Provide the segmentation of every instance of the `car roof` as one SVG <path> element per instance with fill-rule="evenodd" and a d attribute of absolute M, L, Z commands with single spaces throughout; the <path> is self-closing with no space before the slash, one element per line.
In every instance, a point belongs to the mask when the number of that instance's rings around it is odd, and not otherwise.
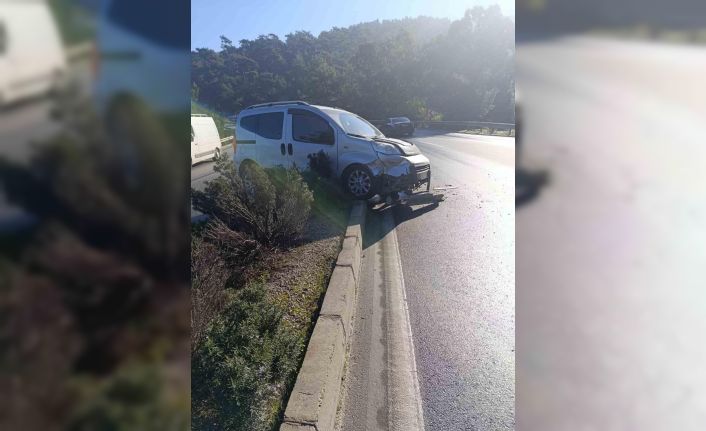
<path fill-rule="evenodd" d="M 289 101 L 264 103 L 249 106 L 241 111 L 240 113 L 243 114 L 250 111 L 259 111 L 263 110 L 265 111 L 269 110 L 273 108 L 289 108 L 293 107 L 308 108 L 312 108 L 320 110 L 326 109 L 331 110 L 345 112 L 349 112 L 343 109 L 330 106 L 318 105 L 313 105 L 309 103 L 298 100 L 293 100 Z"/>
<path fill-rule="evenodd" d="M 309 109 L 315 111 L 324 111 L 349 112 L 339 108 L 320 105 L 314 105 L 301 101 L 285 101 L 281 102 L 276 102 L 253 105 L 242 110 L 238 115 L 238 117 L 248 115 L 252 113 L 263 112 L 268 112 L 274 110 L 278 110 L 295 107 L 296 108 Z"/>

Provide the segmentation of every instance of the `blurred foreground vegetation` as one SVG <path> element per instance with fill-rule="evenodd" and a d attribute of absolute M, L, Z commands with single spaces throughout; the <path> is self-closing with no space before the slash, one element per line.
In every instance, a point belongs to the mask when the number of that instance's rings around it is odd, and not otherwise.
<path fill-rule="evenodd" d="M 8 200 L 36 218 L 26 231 L 14 234 L 12 246 L 0 249 L 0 392 L 0 430 L 185 430 L 190 429 L 188 235 L 188 163 L 181 142 L 172 141 L 164 126 L 142 103 L 127 95 L 116 98 L 103 117 L 96 116 L 88 106 L 73 95 L 61 96 L 56 114 L 63 127 L 57 135 L 38 144 L 30 161 L 23 165 L 0 157 L 0 184 Z M 186 112 L 179 122 L 186 124 Z"/>
<path fill-rule="evenodd" d="M 53 14 L 65 45 L 72 45 L 93 40 L 96 32 L 95 16 L 85 8 L 79 5 L 73 0 L 48 0 L 48 4 Z"/>

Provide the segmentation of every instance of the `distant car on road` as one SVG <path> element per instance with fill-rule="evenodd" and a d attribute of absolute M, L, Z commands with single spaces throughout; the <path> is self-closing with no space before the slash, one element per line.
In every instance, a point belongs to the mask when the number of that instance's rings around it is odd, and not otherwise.
<path fill-rule="evenodd" d="M 220 136 L 213 118 L 202 114 L 191 114 L 191 165 L 204 160 L 212 160 L 218 157 L 221 151 L 221 145 Z"/>
<path fill-rule="evenodd" d="M 429 161 L 414 144 L 400 140 L 388 138 L 370 123 L 357 115 L 340 109 L 313 105 L 298 101 L 290 101 L 254 105 L 238 113 L 236 126 L 237 148 L 233 157 L 242 174 L 249 163 L 255 162 L 266 167 L 277 166 L 307 168 L 310 156 L 323 152 L 331 162 L 330 170 L 336 178 L 341 180 L 345 190 L 357 199 L 368 199 L 376 194 L 385 195 L 401 192 L 410 193 L 425 183 L 429 189 L 431 173 Z"/>
<path fill-rule="evenodd" d="M 387 119 L 385 124 L 381 125 L 381 130 L 388 136 L 400 137 L 413 136 L 415 128 L 413 122 L 409 118 L 405 117 L 393 117 Z"/>
<path fill-rule="evenodd" d="M 53 18 L 46 2 L 34 0 L 24 1 L 0 1 L 0 106 L 32 97 L 44 95 L 57 88 L 61 83 L 65 75 L 67 66 L 63 46 Z"/>

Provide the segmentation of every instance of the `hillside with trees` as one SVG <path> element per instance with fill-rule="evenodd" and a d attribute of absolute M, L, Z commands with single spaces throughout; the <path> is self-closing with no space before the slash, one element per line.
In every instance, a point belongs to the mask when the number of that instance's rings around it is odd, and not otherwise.
<path fill-rule="evenodd" d="M 273 34 L 261 36 L 253 40 L 242 40 L 236 45 L 225 36 L 221 36 L 221 50 L 199 48 L 192 52 L 192 97 L 200 103 L 221 112 L 235 113 L 252 104 L 281 100 L 304 100 L 312 103 L 339 107 L 359 114 L 369 119 L 378 119 L 390 116 L 405 115 L 416 120 L 430 119 L 514 122 L 514 21 L 502 14 L 497 5 L 486 8 L 477 7 L 467 10 L 463 18 L 455 21 L 425 17 L 369 22 L 323 32 L 317 37 L 303 30 L 288 34 L 284 40 Z"/>

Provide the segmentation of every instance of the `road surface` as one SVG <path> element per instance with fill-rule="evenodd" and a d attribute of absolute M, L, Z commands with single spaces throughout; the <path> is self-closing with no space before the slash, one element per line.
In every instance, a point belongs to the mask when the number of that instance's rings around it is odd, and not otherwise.
<path fill-rule="evenodd" d="M 411 140 L 429 157 L 432 167 L 432 187 L 446 196 L 440 204 L 402 205 L 392 208 L 394 227 L 399 247 L 426 430 L 513 430 L 514 423 L 514 139 L 460 134 L 436 134 L 420 130 Z M 379 262 L 381 253 L 387 253 L 380 244 L 387 231 L 384 218 L 388 216 L 372 210 L 368 218 L 361 283 L 342 423 L 342 430 L 389 430 L 388 375 L 389 348 L 385 340 L 389 289 L 382 281 L 385 270 Z"/>
<path fill-rule="evenodd" d="M 703 430 L 706 423 L 706 333 L 704 275 L 706 232 L 706 145 L 706 89 L 703 78 L 706 67 L 706 48 L 580 37 L 523 44 L 517 46 L 517 81 L 522 97 L 524 120 L 523 165 L 550 173 L 550 181 L 536 199 L 517 210 L 517 427 L 522 430 Z"/>

